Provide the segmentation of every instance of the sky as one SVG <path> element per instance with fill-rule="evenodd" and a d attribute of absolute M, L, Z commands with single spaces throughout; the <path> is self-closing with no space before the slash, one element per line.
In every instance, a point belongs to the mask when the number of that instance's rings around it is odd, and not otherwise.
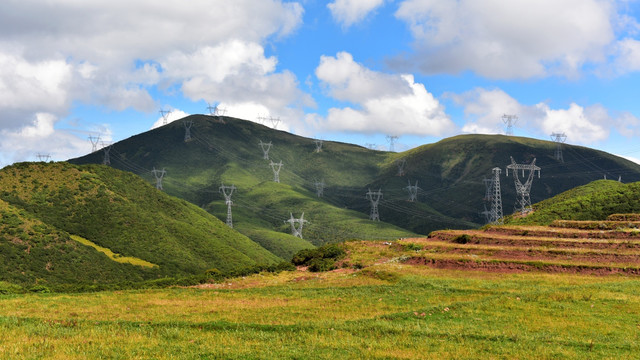
<path fill-rule="evenodd" d="M 566 133 L 566 143 L 596 148 L 639 161 L 640 150 L 640 0 L 335 0 L 331 1 L 229 0 L 152 1 L 148 0 L 4 0 L 0 2 L 0 167 L 19 161 L 34 161 L 44 154 L 57 161 L 83 155 L 93 150 L 89 137 L 98 137 L 107 145 L 162 125 L 164 120 L 159 111 L 171 111 L 166 120 L 174 121 L 190 114 L 208 114 L 211 105 L 231 116 L 272 125 L 266 118 L 281 119 L 276 128 L 307 137 L 347 142 L 388 151 L 388 136 L 396 136 L 394 151 L 401 151 L 459 134 L 504 134 L 507 129 L 502 115 L 515 115 L 513 135 L 551 140 L 551 133 Z"/>

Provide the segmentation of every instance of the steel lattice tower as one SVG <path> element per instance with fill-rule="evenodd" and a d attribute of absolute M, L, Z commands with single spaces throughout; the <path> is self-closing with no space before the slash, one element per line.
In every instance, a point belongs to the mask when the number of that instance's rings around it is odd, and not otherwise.
<path fill-rule="evenodd" d="M 486 204 L 482 204 L 484 205 L 484 211 L 480 213 L 484 216 L 485 220 L 485 224 L 487 224 L 491 223 L 491 211 L 489 210 L 487 210 Z"/>
<path fill-rule="evenodd" d="M 299 239 L 303 239 L 302 234 L 303 225 L 308 222 L 308 221 L 304 219 L 304 211 L 299 219 L 294 218 L 291 212 L 290 214 L 290 218 L 291 219 L 283 221 L 286 223 L 290 223 L 292 232 L 292 235 L 301 238 Z"/>
<path fill-rule="evenodd" d="M 233 203 L 231 199 L 231 197 L 233 193 L 236 188 L 234 185 L 228 186 L 223 185 L 225 184 L 221 184 L 219 190 L 223 195 L 225 198 L 225 203 L 227 206 L 227 213 L 226 224 L 231 228 L 233 228 L 232 216 L 232 212 L 231 207 Z"/>
<path fill-rule="evenodd" d="M 272 145 L 271 141 L 268 143 L 263 143 L 261 140 L 258 145 L 260 146 L 263 152 L 263 158 L 268 160 L 269 159 L 269 155 L 268 154 Z"/>
<path fill-rule="evenodd" d="M 275 163 L 272 161 L 270 161 L 270 165 L 273 171 L 274 175 L 274 182 L 280 183 L 279 174 L 279 173 L 283 165 L 282 161 L 278 162 L 280 163 Z"/>
<path fill-rule="evenodd" d="M 484 200 L 487 201 L 491 201 L 492 197 L 492 189 L 493 181 L 495 181 L 491 178 L 484 178 L 483 181 L 485 185 L 485 189 L 486 188 Z"/>
<path fill-rule="evenodd" d="M 404 188 L 409 192 L 409 197 L 408 201 L 413 202 L 414 202 L 418 199 L 417 198 L 418 189 L 421 189 L 418 187 L 418 183 L 417 179 L 415 185 L 411 185 L 411 183 L 409 179 L 408 182 L 408 186 Z"/>
<path fill-rule="evenodd" d="M 322 181 L 315 181 L 315 185 L 317 197 L 322 197 L 325 186 L 324 179 L 320 180 Z"/>
<path fill-rule="evenodd" d="M 565 143 L 567 136 L 565 133 L 553 133 L 551 134 L 551 138 L 556 144 L 556 148 L 554 156 L 555 159 L 561 162 L 564 162 L 563 158 L 562 149 L 562 144 Z"/>
<path fill-rule="evenodd" d="M 394 146 L 395 142 L 398 138 L 398 136 L 392 135 L 387 135 L 386 138 L 389 143 L 389 150 L 390 152 L 394 152 L 395 151 L 395 147 Z"/>
<path fill-rule="evenodd" d="M 405 169 L 406 163 L 406 159 L 399 159 L 395 161 L 396 166 L 397 164 L 398 169 L 397 176 L 404 176 L 406 173 Z"/>
<path fill-rule="evenodd" d="M 106 145 L 106 147 L 103 143 L 103 150 L 104 154 L 103 165 L 110 165 L 110 155 L 111 145 Z"/>
<path fill-rule="evenodd" d="M 501 170 L 498 166 L 492 169 L 493 174 L 492 195 L 490 214 L 489 222 L 493 224 L 503 224 L 503 213 L 501 195 L 500 182 L 500 178 Z"/>
<path fill-rule="evenodd" d="M 516 164 L 513 158 L 511 156 L 511 164 L 507 166 L 507 177 L 509 174 L 509 170 L 512 170 L 514 176 L 516 191 L 518 195 L 518 199 L 515 211 L 520 211 L 523 215 L 533 210 L 532 207 L 530 197 L 530 192 L 533 179 L 535 172 L 538 171 L 538 177 L 540 177 L 540 172 L 541 168 L 535 165 L 536 159 L 534 158 L 531 164 Z M 528 177 L 524 184 L 520 180 L 518 176 L 518 170 L 522 170 L 522 176 L 525 177 L 525 170 L 529 171 Z"/>
<path fill-rule="evenodd" d="M 50 160 L 51 156 L 48 154 L 39 154 L 39 153 L 36 155 L 40 162 L 48 162 Z"/>
<path fill-rule="evenodd" d="M 162 183 L 163 178 L 166 173 L 166 170 L 163 168 L 162 170 L 158 170 L 154 168 L 153 169 L 152 171 L 151 171 L 154 176 L 156 180 L 156 189 L 161 190 L 163 190 Z"/>
<path fill-rule="evenodd" d="M 318 153 L 322 151 L 323 140 L 319 139 L 315 139 L 314 142 L 316 147 L 315 152 Z"/>
<path fill-rule="evenodd" d="M 170 110 L 161 110 L 159 111 L 163 119 L 163 125 L 166 125 L 168 122 L 168 116 L 173 112 Z"/>
<path fill-rule="evenodd" d="M 519 118 L 515 115 L 510 115 L 504 114 L 502 117 L 503 122 L 506 124 L 506 135 L 510 136 L 513 135 L 513 129 L 518 119 Z"/>
<path fill-rule="evenodd" d="M 97 137 L 91 136 L 89 136 L 89 140 L 91 141 L 92 145 L 92 152 L 98 151 L 97 150 L 97 146 L 100 140 L 100 136 L 95 136 Z"/>
<path fill-rule="evenodd" d="M 369 189 L 366 195 L 368 200 L 370 200 L 371 204 L 371 206 L 370 219 L 374 221 L 380 221 L 378 209 L 378 204 L 383 195 L 380 189 L 376 192 L 373 192 Z"/>
<path fill-rule="evenodd" d="M 186 121 L 187 120 L 183 121 L 183 124 L 185 128 L 185 134 L 184 141 L 186 142 L 191 140 L 191 133 L 190 131 L 193 124 L 193 122 L 192 120 Z"/>

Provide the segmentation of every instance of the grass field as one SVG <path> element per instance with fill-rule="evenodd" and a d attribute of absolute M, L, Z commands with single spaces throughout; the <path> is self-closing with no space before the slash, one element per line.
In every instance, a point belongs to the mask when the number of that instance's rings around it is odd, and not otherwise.
<path fill-rule="evenodd" d="M 191 359 L 228 358 L 232 359 L 413 358 L 447 359 L 452 358 L 529 358 L 533 359 L 590 358 L 633 359 L 640 353 L 640 283 L 637 279 L 617 276 L 589 276 L 538 273 L 510 274 L 438 269 L 402 264 L 392 260 L 357 271 L 343 269 L 334 272 L 315 274 L 301 271 L 256 275 L 206 287 L 76 294 L 37 294 L 0 296 L 0 359 L 74 359 L 97 358 L 124 359 Z"/>

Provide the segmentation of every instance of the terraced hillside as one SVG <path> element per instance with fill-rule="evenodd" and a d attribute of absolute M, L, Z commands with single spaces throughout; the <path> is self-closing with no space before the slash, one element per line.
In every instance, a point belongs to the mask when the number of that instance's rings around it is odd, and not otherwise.
<path fill-rule="evenodd" d="M 636 276 L 640 274 L 640 220 L 622 220 L 618 218 L 614 220 L 596 221 L 558 221 L 550 226 L 517 225 L 491 226 L 477 230 L 449 230 L 435 231 L 426 238 L 407 238 L 392 244 L 387 242 L 387 254 L 379 255 L 383 258 L 400 260 L 407 264 L 421 265 L 446 269 L 468 269 L 493 272 L 533 272 L 574 273 L 595 275 L 620 274 Z M 380 243 L 371 246 L 381 247 Z M 357 262 L 363 259 L 350 259 Z"/>

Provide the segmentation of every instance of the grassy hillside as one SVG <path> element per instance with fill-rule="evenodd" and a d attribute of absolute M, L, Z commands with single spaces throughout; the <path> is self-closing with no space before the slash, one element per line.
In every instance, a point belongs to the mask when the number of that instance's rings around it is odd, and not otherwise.
<path fill-rule="evenodd" d="M 20 253 L 25 265 L 40 269 L 29 278 L 20 275 L 20 271 L 14 270 L 2 274 L 6 280 L 31 280 L 35 278 L 53 281 L 62 276 L 49 269 L 59 269 L 63 274 L 70 271 L 65 262 L 76 261 L 77 277 L 87 281 L 120 280 L 196 274 L 211 268 L 227 271 L 237 268 L 280 261 L 277 257 L 246 237 L 234 231 L 203 210 L 185 201 L 171 197 L 156 189 L 136 175 L 100 165 L 78 166 L 65 163 L 19 163 L 0 170 L 0 196 L 6 209 L 7 221 L 3 212 L 2 245 L 14 250 L 0 253 L 1 256 L 14 262 L 22 260 L 12 258 L 10 254 Z M 80 251 L 81 257 L 75 260 L 73 255 L 66 256 L 61 260 L 51 260 L 51 265 L 41 266 L 53 253 L 58 254 L 53 247 L 71 247 L 60 252 Z M 105 272 L 117 269 L 126 276 L 109 274 L 107 280 L 94 275 L 90 267 L 101 266 L 106 263 Z M 29 257 L 19 252 L 33 241 L 43 246 L 47 253 L 35 253 L 31 251 Z M 16 225 L 9 229 L 7 224 L 31 223 L 37 224 L 21 230 L 28 234 L 15 241 Z M 141 260 L 138 265 L 109 259 L 105 248 L 115 256 Z M 156 266 L 141 266 L 142 262 Z M 19 241 L 29 241 L 26 245 Z"/>
<path fill-rule="evenodd" d="M 616 181 L 606 180 L 598 180 L 583 186 L 575 188 L 533 205 L 534 212 L 525 217 L 517 217 L 508 219 L 508 223 L 517 224 L 537 224 L 546 225 L 551 223 L 555 220 L 604 220 L 612 214 L 640 213 L 640 182 L 625 184 Z"/>
<path fill-rule="evenodd" d="M 491 169 L 499 166 L 502 170 L 503 207 L 506 215 L 513 210 L 516 198 L 513 176 L 505 177 L 511 155 L 519 163 L 530 163 L 535 157 L 542 170 L 540 179 L 535 178 L 531 192 L 532 202 L 537 202 L 567 190 L 607 176 L 610 180 L 620 177 L 623 182 L 640 181 L 640 166 L 610 154 L 578 146 L 565 145 L 563 151 L 564 163 L 554 158 L 556 144 L 549 141 L 501 135 L 460 135 L 400 153 L 376 151 L 349 144 L 325 141 L 320 152 L 316 152 L 314 140 L 279 131 L 248 121 L 233 118 L 192 115 L 183 120 L 194 121 L 191 130 L 192 141 L 185 142 L 183 121 L 177 121 L 114 144 L 110 153 L 111 166 L 138 174 L 151 183 L 156 183 L 150 171 L 155 167 L 168 170 L 163 183 L 166 192 L 205 208 L 223 220 L 226 216 L 226 205 L 218 189 L 221 184 L 234 185 L 239 189 L 233 196 L 234 227 L 280 256 L 288 255 L 302 248 L 335 240 L 366 237 L 373 233 L 378 238 L 397 238 L 412 233 L 425 234 L 441 228 L 473 228 L 483 224 L 485 186 L 482 179 L 492 177 Z M 287 232 L 284 223 L 291 211 L 296 217 L 304 211 L 311 224 L 303 242 L 283 235 Z M 365 195 L 368 190 L 382 190 L 383 196 L 378 206 L 382 225 L 367 221 L 371 206 Z M 83 157 L 69 160 L 74 163 L 102 163 L 104 155 L 101 150 Z M 283 162 L 279 184 L 273 183 L 273 173 L 269 165 L 270 160 Z M 408 201 L 407 185 L 417 182 L 420 189 L 416 203 Z M 272 143 L 268 161 L 263 158 L 259 141 Z M 315 183 L 323 180 L 326 185 L 323 198 L 316 197 Z M 404 163 L 404 174 L 399 173 L 399 163 Z"/>

